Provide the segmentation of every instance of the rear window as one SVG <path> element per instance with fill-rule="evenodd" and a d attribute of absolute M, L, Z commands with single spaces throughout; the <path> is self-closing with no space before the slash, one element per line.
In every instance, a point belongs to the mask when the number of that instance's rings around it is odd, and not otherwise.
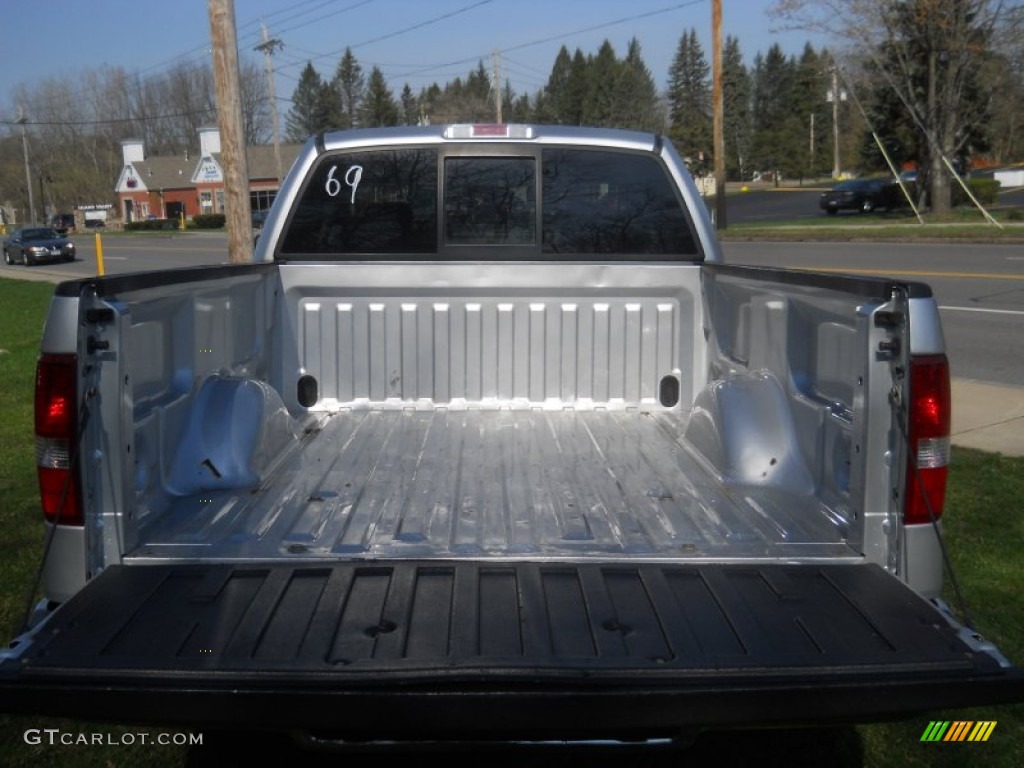
<path fill-rule="evenodd" d="M 287 227 L 281 250 L 283 254 L 310 254 L 318 256 L 341 256 L 349 254 L 420 254 L 436 252 L 437 208 L 437 151 L 424 149 L 407 149 L 338 154 L 324 158 L 309 181 Z"/>
<path fill-rule="evenodd" d="M 661 160 L 644 153 L 599 149 L 507 147 L 486 155 L 478 144 L 472 156 L 426 148 L 334 153 L 321 158 L 291 215 L 280 250 L 282 256 L 342 259 L 379 255 L 412 256 L 429 253 L 443 259 L 581 259 L 597 255 L 626 260 L 670 260 L 700 256 L 691 221 Z"/>
<path fill-rule="evenodd" d="M 681 202 L 669 177 L 659 161 L 652 157 L 636 154 L 593 150 L 553 149 L 543 151 L 543 249 L 545 253 L 669 255 L 695 255 L 697 247 Z"/>
<path fill-rule="evenodd" d="M 520 157 L 458 157 L 446 159 L 444 202 L 445 240 L 447 244 L 462 245 L 534 245 L 536 240 L 536 190 L 535 159 Z"/>

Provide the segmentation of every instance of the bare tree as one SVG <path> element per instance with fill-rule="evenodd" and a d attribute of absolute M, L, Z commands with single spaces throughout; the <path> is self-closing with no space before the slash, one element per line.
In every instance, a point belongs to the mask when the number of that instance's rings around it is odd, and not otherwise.
<path fill-rule="evenodd" d="M 261 67 L 250 58 L 240 60 L 240 86 L 242 103 L 244 132 L 247 145 L 267 144 L 270 139 L 270 105 L 265 75 Z"/>

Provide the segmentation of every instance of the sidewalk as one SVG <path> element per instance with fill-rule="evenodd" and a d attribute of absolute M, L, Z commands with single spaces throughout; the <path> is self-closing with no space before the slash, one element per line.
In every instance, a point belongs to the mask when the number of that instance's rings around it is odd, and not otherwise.
<path fill-rule="evenodd" d="M 971 380 L 954 378 L 952 382 L 952 442 L 956 445 L 1001 453 L 1008 456 L 1024 456 L 1024 387 L 1015 387 Z"/>

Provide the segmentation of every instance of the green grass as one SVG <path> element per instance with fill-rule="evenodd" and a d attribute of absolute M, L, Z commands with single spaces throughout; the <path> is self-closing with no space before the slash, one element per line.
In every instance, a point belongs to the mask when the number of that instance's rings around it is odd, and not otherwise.
<path fill-rule="evenodd" d="M 6 320 L 0 324 L 0 501 L 0 562 L 6 575 L 4 586 L 16 582 L 17 589 L 0 589 L 0 635 L 8 638 L 21 620 L 25 602 L 25 591 L 37 566 L 42 539 L 41 515 L 39 509 L 33 438 L 32 408 L 35 362 L 38 355 L 43 319 L 54 289 L 51 284 L 0 280 L 0 304 Z"/>
<path fill-rule="evenodd" d="M 781 731 L 764 734 L 709 734 L 698 741 L 691 758 L 703 755 L 718 762 L 735 760 L 757 765 L 958 766 L 975 763 L 991 768 L 1017 766 L 1024 751 L 1024 704 L 927 714 L 902 722 L 802 732 Z M 1019 666 L 1024 662 L 1024 460 L 954 447 L 945 529 L 954 567 L 968 602 L 976 627 Z M 42 323 L 53 289 L 50 285 L 0 279 L 0 301 L 7 319 L 0 327 L 0 528 L 0 560 L 4 577 L 0 583 L 0 632 L 6 641 L 19 627 L 28 589 L 36 574 L 43 536 L 35 478 L 31 414 L 34 369 Z M 128 734 L 163 730 L 127 726 L 0 716 L 0 764 L 7 766 L 72 765 L 81 766 L 181 765 L 196 756 L 179 747 L 116 746 L 112 747 L 27 745 L 22 738 L 26 728 L 59 728 L 68 733 Z M 929 719 L 999 721 L 989 741 L 982 744 L 921 744 L 919 739 Z M 644 765 L 679 765 L 684 758 L 676 756 L 659 763 L 648 761 Z"/>
<path fill-rule="evenodd" d="M 953 452 L 948 499 L 943 523 L 952 562 L 976 629 L 996 644 L 1005 655 L 1018 666 L 1024 665 L 1024 458 L 1012 458 L 956 447 Z M 961 766 L 967 764 L 983 764 L 990 767 L 1020 765 L 1024 749 L 1024 704 L 942 712 L 905 722 L 859 727 L 868 765 L 917 766 Z M 929 720 L 995 720 L 999 722 L 988 742 L 981 744 L 921 744 L 919 740 Z M 946 600 L 954 606 L 952 593 L 947 587 Z"/>
<path fill-rule="evenodd" d="M 1002 216 L 1001 228 L 985 221 L 975 211 L 958 211 L 946 219 L 926 218 L 924 225 L 911 215 L 900 213 L 884 213 L 865 216 L 855 214 L 799 219 L 789 221 L 745 223 L 731 225 L 717 233 L 722 240 L 795 241 L 857 241 L 862 240 L 896 242 L 906 241 L 1015 242 L 1024 241 L 1024 223 Z"/>
<path fill-rule="evenodd" d="M 33 428 L 33 401 L 35 363 L 38 355 L 43 321 L 55 287 L 51 284 L 0 279 L 0 304 L 6 320 L 0 324 L 0 532 L 0 574 L 0 639 L 5 644 L 17 632 L 23 619 L 28 592 L 36 577 L 43 545 L 43 530 L 35 468 Z M 28 745 L 23 741 L 26 728 L 59 728 L 66 733 L 97 733 L 112 734 L 157 733 L 160 729 L 76 723 L 64 720 L 0 716 L 0 766 L 76 765 L 85 767 L 183 765 L 185 749 L 159 746 L 123 746 L 109 747 Z"/>

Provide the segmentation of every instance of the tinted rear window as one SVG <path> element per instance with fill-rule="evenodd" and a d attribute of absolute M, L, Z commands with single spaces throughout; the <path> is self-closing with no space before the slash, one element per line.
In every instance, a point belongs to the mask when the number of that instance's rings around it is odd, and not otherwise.
<path fill-rule="evenodd" d="M 534 245 L 536 238 L 536 184 L 534 159 L 521 157 L 460 157 L 445 159 L 445 189 L 444 198 L 445 242 L 450 244 Z"/>
<path fill-rule="evenodd" d="M 659 158 L 641 153 L 600 149 L 505 147 L 491 154 L 447 154 L 440 163 L 438 149 L 406 149 L 334 153 L 321 158 L 288 221 L 280 255 L 340 259 L 379 255 L 435 254 L 441 259 L 581 259 L 601 255 L 620 259 L 667 260 L 700 257 L 690 220 L 667 171 Z"/>
<path fill-rule="evenodd" d="M 321 162 L 307 186 L 287 228 L 280 252 L 286 254 L 312 254 L 319 255 L 426 253 L 436 253 L 437 207 L 437 152 L 426 149 L 375 151 L 333 155 Z"/>
<path fill-rule="evenodd" d="M 653 157 L 636 154 L 584 149 L 552 149 L 543 151 L 543 249 L 545 253 L 679 255 L 695 255 L 698 250 L 686 215 L 672 183 L 661 163 Z"/>

